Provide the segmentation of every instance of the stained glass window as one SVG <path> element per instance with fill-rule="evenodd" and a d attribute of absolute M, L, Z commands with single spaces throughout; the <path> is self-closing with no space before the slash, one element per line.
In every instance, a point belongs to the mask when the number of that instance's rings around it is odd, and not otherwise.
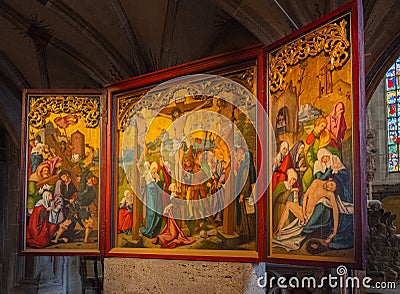
<path fill-rule="evenodd" d="M 399 172 L 399 161 L 400 139 L 400 56 L 396 61 L 386 73 L 386 88 L 387 110 L 387 117 L 388 139 L 388 172 Z"/>

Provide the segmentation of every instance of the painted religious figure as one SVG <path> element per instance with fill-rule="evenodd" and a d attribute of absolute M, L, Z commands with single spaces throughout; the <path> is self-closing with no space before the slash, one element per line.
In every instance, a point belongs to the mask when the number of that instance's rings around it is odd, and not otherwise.
<path fill-rule="evenodd" d="M 25 107 L 27 118 L 26 123 L 25 174 L 24 223 L 25 251 L 40 249 L 49 252 L 53 251 L 88 250 L 98 251 L 99 206 L 100 148 L 100 95 L 59 95 L 55 96 L 49 95 L 27 94 Z"/>
<path fill-rule="evenodd" d="M 270 116 L 273 121 L 274 133 L 272 140 L 276 141 L 277 154 L 271 154 L 274 159 L 271 164 L 272 176 L 269 195 L 270 223 L 270 257 L 318 260 L 320 258 L 327 260 L 350 261 L 355 259 L 354 246 L 354 213 L 353 176 L 353 163 L 352 92 L 351 44 L 349 30 L 349 16 L 347 15 L 323 26 L 275 50 L 270 53 L 271 62 L 269 66 Z M 297 59 L 293 56 L 301 55 L 305 46 L 300 44 L 307 44 L 310 49 Z M 316 45 L 317 40 L 323 40 L 325 46 Z M 331 42 L 331 38 L 335 38 L 336 42 Z M 296 60 L 289 64 L 289 60 Z M 286 62 L 287 67 L 282 66 Z"/>
<path fill-rule="evenodd" d="M 233 98 L 242 95 L 235 89 L 243 89 L 254 97 L 255 86 L 253 82 L 246 88 L 239 84 L 224 78 L 217 86 L 223 90 L 226 82 L 234 91 L 227 93 L 225 99 L 212 95 L 190 95 L 186 89 L 192 86 L 178 88 L 175 84 L 167 91 L 154 89 L 125 97 L 117 98 L 118 119 L 115 144 L 119 147 L 115 149 L 114 169 L 118 171 L 114 194 L 115 211 L 116 243 L 112 252 L 171 254 L 180 254 L 181 250 L 188 250 L 194 255 L 201 255 L 212 250 L 240 250 L 240 255 L 249 257 L 257 251 L 257 235 L 256 231 L 257 211 L 253 195 L 256 180 L 255 101 Z M 168 102 L 161 106 L 154 101 L 162 101 L 164 97 L 168 97 Z M 242 70 L 255 74 L 255 67 L 251 66 Z M 210 82 L 208 76 L 197 83 Z M 133 200 L 126 201 L 127 194 L 133 195 Z"/>

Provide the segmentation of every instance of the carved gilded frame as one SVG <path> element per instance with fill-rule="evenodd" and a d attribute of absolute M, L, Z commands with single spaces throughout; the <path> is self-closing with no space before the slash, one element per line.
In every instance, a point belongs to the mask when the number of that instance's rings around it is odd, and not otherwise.
<path fill-rule="evenodd" d="M 366 202 L 364 166 L 365 140 L 361 134 L 365 131 L 363 83 L 363 61 L 361 36 L 362 29 L 358 5 L 355 1 L 330 14 L 273 45 L 266 48 L 267 62 L 267 96 L 268 112 L 273 130 L 268 137 L 270 142 L 275 142 L 276 152 L 270 152 L 270 160 L 268 170 L 271 174 L 268 198 L 268 240 L 267 261 L 279 263 L 290 263 L 323 266 L 331 266 L 344 264 L 354 268 L 365 268 L 364 249 L 364 240 L 366 228 Z"/>
<path fill-rule="evenodd" d="M 104 104 L 102 92 L 91 90 L 25 90 L 23 94 L 23 117 L 21 149 L 21 188 L 22 194 L 20 206 L 21 211 L 20 218 L 21 227 L 20 252 L 24 254 L 45 255 L 73 255 L 77 254 L 92 255 L 100 255 L 103 251 L 104 227 L 104 202 L 101 196 L 104 192 L 105 187 L 104 183 L 103 162 L 105 158 L 104 149 Z"/>
<path fill-rule="evenodd" d="M 140 196 L 136 197 L 137 191 L 142 191 L 134 185 L 140 185 L 140 172 L 136 167 L 136 163 L 127 169 L 122 166 L 123 154 L 126 150 L 124 143 L 126 132 L 130 132 L 129 128 L 136 127 L 134 134 L 141 134 L 132 113 L 143 108 L 150 110 L 154 108 L 167 115 L 177 106 L 174 96 L 180 91 L 191 91 L 196 94 L 201 90 L 223 88 L 218 82 L 206 81 L 212 75 L 221 76 L 238 84 L 229 89 L 239 97 L 243 94 L 234 91 L 249 91 L 256 98 L 261 92 L 260 82 L 263 60 L 261 46 L 252 48 L 204 60 L 110 85 L 108 89 L 109 109 L 114 109 L 109 114 L 110 125 L 107 131 L 110 135 L 108 144 L 110 157 L 108 168 L 109 175 L 112 180 L 108 189 L 106 219 L 109 220 L 107 224 L 106 256 L 119 256 L 153 258 L 220 260 L 253 261 L 261 260 L 264 248 L 263 243 L 266 237 L 261 237 L 262 232 L 261 228 L 263 216 L 265 212 L 263 198 L 253 206 L 255 212 L 249 218 L 253 217 L 250 229 L 254 238 L 251 242 L 251 248 L 243 250 L 240 246 L 245 240 L 240 241 L 232 223 L 221 221 L 217 229 L 212 229 L 208 218 L 203 219 L 203 224 L 200 231 L 195 231 L 196 220 L 187 219 L 183 221 L 177 217 L 176 221 L 186 237 L 195 239 L 194 243 L 187 244 L 183 243 L 174 248 L 168 248 L 170 243 L 166 246 L 160 243 L 150 244 L 156 235 L 149 237 L 145 235 L 147 210 Z M 203 94 L 184 95 L 184 102 L 178 107 L 186 107 L 190 104 L 196 105 L 203 103 L 207 104 L 204 109 L 212 112 L 217 110 L 217 95 Z M 134 195 L 132 202 L 131 225 L 126 231 L 121 225 L 121 202 L 127 189 Z M 133 153 L 134 160 L 139 159 L 143 151 L 138 142 L 140 138 L 152 136 L 152 132 L 149 125 L 145 136 L 136 135 L 132 137 L 134 147 L 129 146 Z M 199 85 L 193 86 L 185 82 L 187 78 L 191 78 L 194 74 L 206 72 L 205 81 L 199 81 Z M 177 83 L 163 92 L 169 80 L 180 77 L 184 79 L 182 83 Z M 156 128 L 162 125 L 167 129 L 170 122 L 167 120 L 161 123 L 161 119 L 155 122 Z M 151 150 L 145 157 L 149 162 L 158 162 L 157 158 L 152 156 Z M 231 215 L 234 204 L 223 210 L 226 216 Z M 164 216 L 160 232 L 164 232 L 168 218 Z M 256 140 L 251 147 L 254 154 L 258 152 L 258 144 Z M 196 136 L 206 142 L 208 137 L 200 132 Z M 187 110 L 188 116 L 197 115 L 197 110 Z M 146 139 L 146 146 L 152 146 L 153 140 Z M 133 167 L 132 176 L 128 175 Z M 212 153 L 215 149 L 206 149 Z M 187 214 L 187 208 L 181 213 Z M 252 139 L 257 138 L 254 132 Z M 160 110 L 158 104 L 163 105 Z M 258 106 L 252 105 L 254 110 Z M 200 238 L 201 233 L 206 234 Z M 259 164 L 256 160 L 255 165 Z"/>

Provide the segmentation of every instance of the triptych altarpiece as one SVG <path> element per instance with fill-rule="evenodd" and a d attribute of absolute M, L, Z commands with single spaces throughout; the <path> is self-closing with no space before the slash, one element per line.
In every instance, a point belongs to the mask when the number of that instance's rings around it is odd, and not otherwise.
<path fill-rule="evenodd" d="M 275 44 L 265 47 L 261 45 L 197 61 L 107 85 L 104 91 L 80 90 L 26 90 L 24 94 L 21 173 L 21 253 L 41 255 L 88 255 L 234 261 L 265 261 L 314 265 L 344 264 L 359 268 L 363 266 L 362 258 L 365 221 L 363 158 L 364 138 L 361 52 L 358 9 L 353 3 L 298 31 Z"/>

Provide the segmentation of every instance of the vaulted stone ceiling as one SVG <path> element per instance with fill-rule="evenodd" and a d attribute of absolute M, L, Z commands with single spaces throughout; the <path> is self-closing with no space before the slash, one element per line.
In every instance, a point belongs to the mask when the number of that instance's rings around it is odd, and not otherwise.
<path fill-rule="evenodd" d="M 0 116 L 3 124 L 17 141 L 20 118 L 21 90 L 25 88 L 101 88 L 106 84 L 140 74 L 259 43 L 270 44 L 348 2 L 343 0 L 173 0 L 98 0 L 94 1 L 72 0 L 0 0 Z M 365 57 L 367 88 L 369 94 L 385 70 L 399 52 L 400 19 L 400 0 L 364 0 L 365 30 Z"/>

